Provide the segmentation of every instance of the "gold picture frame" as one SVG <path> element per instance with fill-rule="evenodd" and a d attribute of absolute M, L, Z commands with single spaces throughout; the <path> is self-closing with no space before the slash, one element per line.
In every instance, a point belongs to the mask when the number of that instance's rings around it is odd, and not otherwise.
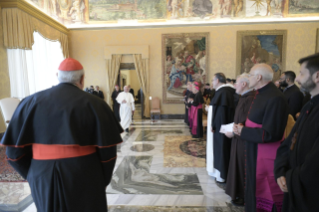
<path fill-rule="evenodd" d="M 237 49 L 236 70 L 237 76 L 245 72 L 248 73 L 253 65 L 257 63 L 267 63 L 273 68 L 274 72 L 274 81 L 280 78 L 281 73 L 286 70 L 286 60 L 287 38 L 287 30 L 262 30 L 258 31 L 237 31 Z"/>
<path fill-rule="evenodd" d="M 305 13 L 296 13 L 290 12 L 291 6 L 290 8 L 292 1 L 290 0 L 285 0 L 284 6 L 284 10 L 283 15 L 285 17 L 300 17 L 315 16 L 319 16 L 319 9 L 318 12 L 314 13 L 310 13 L 308 12 L 313 9 L 310 8 L 303 8 L 301 7 L 299 11 L 304 9 Z M 300 2 L 299 3 L 300 5 Z"/>
<path fill-rule="evenodd" d="M 201 82 L 204 84 L 209 77 L 209 32 L 205 32 L 203 33 L 187 33 L 165 34 L 162 35 L 162 95 L 163 103 L 170 104 L 182 104 L 183 102 L 187 82 L 191 80 Z M 175 65 L 176 60 L 179 64 Z"/>

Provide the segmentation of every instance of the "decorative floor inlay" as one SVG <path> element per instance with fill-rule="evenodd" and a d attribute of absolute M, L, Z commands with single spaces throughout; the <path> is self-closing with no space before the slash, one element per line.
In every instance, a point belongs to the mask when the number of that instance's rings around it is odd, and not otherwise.
<path fill-rule="evenodd" d="M 207 207 L 203 207 L 197 206 L 199 207 L 193 206 L 109 206 L 108 209 L 109 212 L 244 212 L 244 208 L 242 207 L 236 207 L 229 204 L 227 204 L 227 207 L 215 206 Z"/>
<path fill-rule="evenodd" d="M 194 157 L 194 155 L 203 155 L 206 150 L 205 151 L 206 146 L 206 142 L 202 141 L 202 143 L 195 144 L 194 142 L 187 142 L 189 141 L 193 141 L 192 137 L 190 136 L 165 136 L 164 153 L 164 162 L 163 166 L 166 167 L 206 167 L 205 157 Z M 181 146 L 183 146 L 182 148 L 189 153 L 185 153 L 185 152 L 181 150 Z"/>
<path fill-rule="evenodd" d="M 203 194 L 198 178 L 196 174 L 154 174 L 149 172 L 152 161 L 153 156 L 126 156 L 121 163 L 113 175 L 112 180 L 110 184 L 107 188 L 107 193 L 112 194 L 167 194 L 190 195 L 203 195 Z"/>
<path fill-rule="evenodd" d="M 145 152 L 153 150 L 155 148 L 154 145 L 148 144 L 138 144 L 134 145 L 130 148 L 132 151 L 141 152 Z"/>
<path fill-rule="evenodd" d="M 6 147 L 2 146 L 0 146 L 0 182 L 26 182 L 20 174 L 14 170 L 14 168 L 10 165 L 6 159 Z"/>
<path fill-rule="evenodd" d="M 200 140 L 190 140 L 186 141 L 181 144 L 180 145 L 180 149 L 185 153 L 192 156 L 200 158 L 206 158 L 206 140 L 202 139 L 203 140 L 198 139 Z"/>
<path fill-rule="evenodd" d="M 180 130 L 142 130 L 139 134 L 135 140 L 136 141 L 156 141 L 158 135 L 161 134 L 180 134 L 184 133 Z"/>
<path fill-rule="evenodd" d="M 0 185 L 0 205 L 15 204 L 17 204 L 27 197 L 31 194 L 31 191 L 28 183 L 26 182 L 21 182 L 9 183 L 1 182 Z"/>

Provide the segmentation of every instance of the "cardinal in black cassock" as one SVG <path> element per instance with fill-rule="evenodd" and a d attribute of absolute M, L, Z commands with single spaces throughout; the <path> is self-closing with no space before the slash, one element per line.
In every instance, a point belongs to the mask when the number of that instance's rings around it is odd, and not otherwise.
<path fill-rule="evenodd" d="M 191 103 L 194 99 L 195 95 L 192 91 L 192 89 L 194 85 L 191 84 L 187 99 L 188 115 L 188 124 L 190 128 L 191 129 L 192 129 L 193 123 L 193 110 L 191 106 L 192 106 L 192 103 Z"/>
<path fill-rule="evenodd" d="M 253 67 L 250 72 L 250 87 L 256 89 L 256 94 L 254 100 L 251 105 L 246 122 L 244 127 L 239 125 L 234 125 L 234 133 L 241 136 L 239 138 L 246 141 L 245 170 L 246 170 L 245 205 L 245 211 L 253 212 L 258 211 L 280 211 L 282 206 L 283 194 L 279 187 L 275 181 L 273 171 L 275 157 L 277 149 L 283 140 L 284 132 L 286 127 L 288 116 L 288 105 L 281 91 L 272 83 L 273 71 L 269 65 L 263 64 L 258 64 Z"/>
<path fill-rule="evenodd" d="M 191 106 L 193 113 L 193 120 L 192 129 L 191 133 L 193 138 L 202 138 L 203 136 L 203 132 L 202 115 L 203 111 L 202 110 L 202 105 L 204 102 L 204 100 L 201 92 L 200 91 L 200 85 L 198 82 L 194 82 L 193 88 L 193 92 L 195 96 Z"/>
<path fill-rule="evenodd" d="M 71 58 L 67 58 L 60 64 L 58 75 L 60 82 L 64 81 L 58 85 L 25 98 L 19 104 L 1 141 L 1 145 L 6 146 L 6 151 L 9 162 L 22 177 L 28 180 L 32 196 L 38 211 L 52 212 L 63 211 L 106 212 L 107 208 L 105 190 L 110 181 L 115 164 L 117 154 L 116 145 L 122 141 L 120 134 L 123 130 L 108 105 L 102 100 L 82 91 L 84 75 L 74 84 L 66 82 L 63 77 L 63 72 L 83 71 L 83 67 L 79 62 Z"/>
<path fill-rule="evenodd" d="M 188 99 L 190 95 L 191 91 L 190 90 L 192 86 L 190 81 L 189 83 L 188 81 L 187 85 L 187 89 L 184 96 L 185 113 L 184 122 L 189 125 L 188 120 Z"/>
<path fill-rule="evenodd" d="M 113 105 L 113 111 L 119 123 L 121 119 L 120 120 L 119 108 L 120 110 L 120 105 L 116 100 L 117 97 L 121 91 L 120 90 L 118 85 L 116 85 L 111 97 L 112 97 Z"/>
<path fill-rule="evenodd" d="M 213 153 L 214 169 L 218 170 L 213 176 L 217 179 L 223 179 L 216 181 L 223 182 L 227 179 L 227 175 L 230 157 L 231 139 L 225 136 L 225 134 L 220 133 L 221 124 L 222 125 L 228 124 L 233 122 L 235 110 L 234 97 L 235 90 L 231 86 L 226 84 L 226 79 L 224 74 L 216 73 L 213 79 L 213 85 L 216 90 L 215 94 L 213 98 L 209 104 L 212 105 L 212 126 L 211 126 L 213 133 Z"/>
<path fill-rule="evenodd" d="M 319 70 L 319 54 L 315 54 L 300 60 L 301 67 L 300 74 L 296 81 L 313 95 L 312 99 L 302 108 L 300 115 L 290 134 L 280 146 L 277 151 L 274 171 L 277 182 L 281 187 L 284 192 L 283 212 L 299 212 L 303 211 L 312 212 L 319 211 L 319 185 L 318 181 L 319 173 L 318 159 L 319 151 L 319 127 L 318 123 L 319 117 L 319 86 L 318 82 Z M 282 184 L 283 180 L 285 181 L 284 185 Z"/>

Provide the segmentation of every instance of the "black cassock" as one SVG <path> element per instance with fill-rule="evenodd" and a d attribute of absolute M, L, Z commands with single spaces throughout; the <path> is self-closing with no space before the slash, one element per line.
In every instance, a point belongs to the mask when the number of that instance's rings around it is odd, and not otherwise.
<path fill-rule="evenodd" d="M 319 172 L 318 158 L 319 152 L 319 95 L 315 95 L 302 109 L 301 114 L 291 132 L 289 135 L 277 150 L 277 154 L 275 162 L 275 180 L 283 175 L 286 179 L 288 189 L 288 193 L 284 193 L 283 212 L 296 212 L 303 211 L 312 212 L 319 211 L 319 182 L 318 184 Z"/>
<path fill-rule="evenodd" d="M 286 88 L 283 92 L 284 96 L 288 103 L 289 109 L 289 114 L 291 114 L 296 120 L 296 117 L 295 117 L 298 112 L 300 112 L 303 105 L 303 99 L 304 97 L 302 93 L 299 88 L 295 85 L 290 86 L 292 87 Z"/>
<path fill-rule="evenodd" d="M 113 111 L 119 123 L 121 119 L 120 118 L 119 112 L 120 106 L 120 105 L 116 100 L 117 97 L 121 91 L 120 90 L 118 91 L 114 90 L 111 97 L 112 97 L 113 103 Z"/>
<path fill-rule="evenodd" d="M 184 98 L 185 112 L 184 122 L 187 124 L 188 124 L 188 105 L 187 107 L 188 103 L 187 105 L 188 96 L 190 92 L 189 90 L 186 90 Z"/>
<path fill-rule="evenodd" d="M 191 107 L 192 103 L 189 102 L 186 102 L 186 104 L 188 108 L 187 112 L 188 114 L 188 122 L 187 122 L 191 129 L 192 125 L 192 120 Z M 189 100 L 190 99 L 194 99 L 195 96 L 193 92 L 189 91 L 187 98 L 187 101 Z"/>
<path fill-rule="evenodd" d="M 94 211 L 103 212 L 107 211 L 105 188 L 110 182 L 116 159 L 116 145 L 122 141 L 120 134 L 123 130 L 115 118 L 114 114 L 105 102 L 71 84 L 62 83 L 58 85 L 25 98 L 19 104 L 1 141 L 2 145 L 7 146 L 7 155 L 9 162 L 29 183 L 33 199 L 38 211 L 54 212 L 75 211 L 83 211 L 87 212 Z M 91 148 L 95 151 L 90 154 L 81 156 L 47 160 L 35 159 L 35 146 L 57 147 L 63 149 L 69 147 Z"/>
<path fill-rule="evenodd" d="M 257 208 L 262 209 L 269 208 L 265 211 L 271 211 L 275 204 L 279 208 L 281 207 L 283 195 L 275 181 L 274 183 L 273 168 L 276 152 L 281 140 L 282 141 L 288 118 L 288 106 L 281 91 L 271 82 L 270 83 L 256 91 L 256 95 L 251 105 L 245 125 L 242 130 L 240 137 L 241 139 L 246 141 L 245 154 L 246 158 L 245 171 L 246 178 L 245 183 L 245 210 L 251 212 L 255 212 Z M 257 170 L 257 164 L 259 165 Z"/>
<path fill-rule="evenodd" d="M 227 174 L 229 165 L 231 144 L 231 140 L 223 134 L 219 132 L 222 125 L 232 123 L 234 119 L 235 110 L 234 97 L 234 89 L 226 85 L 222 87 L 216 91 L 214 96 L 210 103 L 213 107 L 212 128 L 214 131 L 213 138 L 214 164 L 214 168 L 218 170 L 222 179 L 227 179 Z"/>
<path fill-rule="evenodd" d="M 194 111 L 193 123 L 192 136 L 195 138 L 201 138 L 203 137 L 203 133 L 202 116 L 202 105 L 204 102 L 203 96 L 202 95 L 200 91 L 199 92 L 195 94 L 194 100 L 192 104 L 193 108 L 194 106 L 195 113 Z M 196 125 L 195 123 L 196 121 Z"/>

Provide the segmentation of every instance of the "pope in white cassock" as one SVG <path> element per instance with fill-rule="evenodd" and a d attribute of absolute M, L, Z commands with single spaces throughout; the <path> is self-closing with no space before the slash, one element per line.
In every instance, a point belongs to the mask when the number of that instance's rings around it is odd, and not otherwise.
<path fill-rule="evenodd" d="M 116 99 L 116 100 L 120 105 L 120 115 L 121 121 L 120 123 L 123 129 L 127 132 L 129 131 L 129 127 L 132 121 L 132 114 L 134 113 L 135 107 L 134 102 L 134 98 L 132 94 L 128 92 L 130 91 L 129 90 L 128 86 L 124 86 L 124 91 L 119 94 Z"/>

